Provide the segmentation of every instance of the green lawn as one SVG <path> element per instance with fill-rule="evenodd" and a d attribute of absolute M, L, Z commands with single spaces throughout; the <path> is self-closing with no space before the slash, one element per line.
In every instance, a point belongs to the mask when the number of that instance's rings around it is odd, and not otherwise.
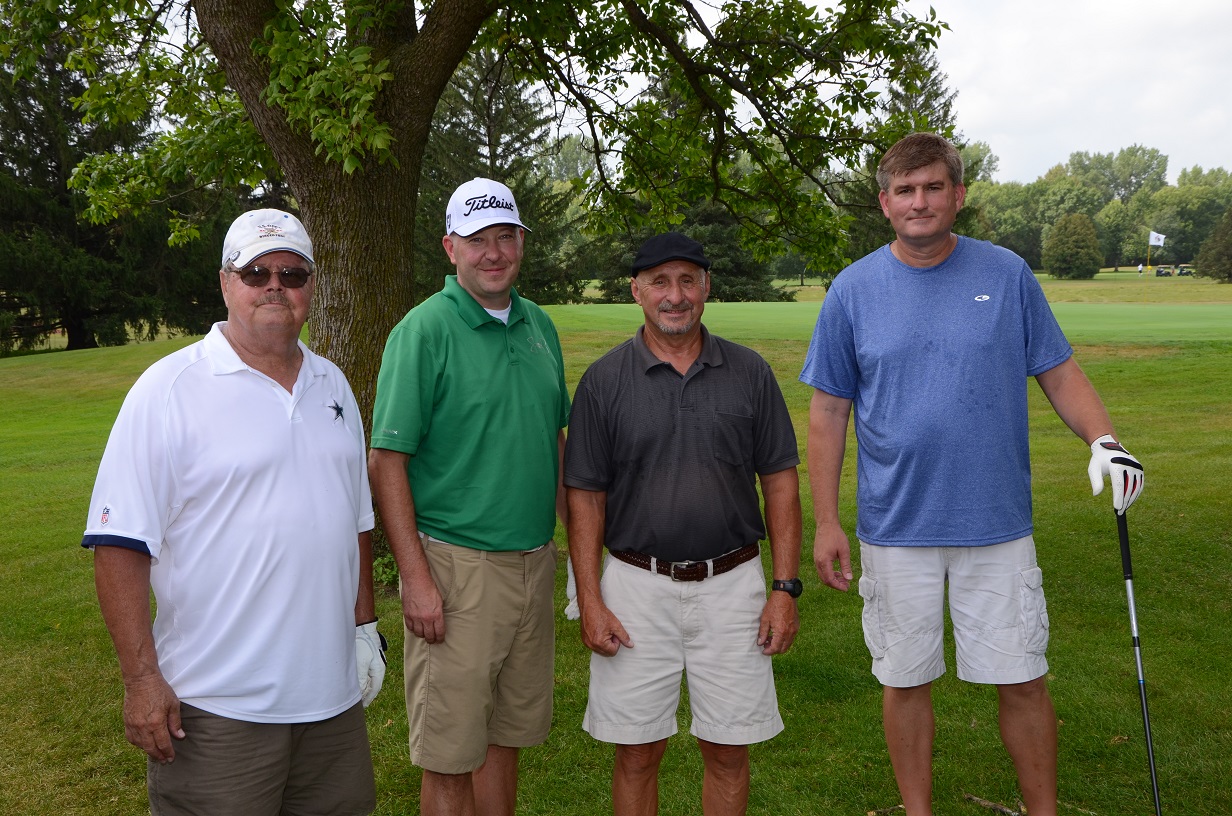
<path fill-rule="evenodd" d="M 1137 608 L 1165 813 L 1232 814 L 1232 692 L 1226 678 L 1231 646 L 1232 509 L 1224 475 L 1232 471 L 1232 288 L 1188 279 L 1142 279 L 1122 273 L 1107 280 L 1044 283 L 1082 364 L 1108 402 L 1122 439 L 1146 464 L 1150 484 L 1130 514 Z M 144 811 L 144 759 L 123 740 L 118 669 L 94 600 L 90 556 L 78 546 L 94 472 L 119 402 L 139 371 L 188 339 L 0 360 L 5 422 L 0 427 L 0 786 L 0 814 L 136 814 Z M 1086 448 L 1065 429 L 1031 385 L 1037 537 L 1052 619 L 1051 686 L 1061 724 L 1060 813 L 1145 814 L 1152 810 L 1122 575 L 1109 498 L 1089 496 Z M 810 567 L 807 542 L 801 633 L 792 652 L 775 660 L 785 733 L 753 750 L 752 814 L 863 814 L 898 802 L 880 730 L 880 696 L 860 634 L 858 595 L 825 591 Z M 555 727 L 547 745 L 524 752 L 520 814 L 590 814 L 607 812 L 611 751 L 579 730 L 586 694 L 587 654 L 563 614 L 559 617 Z M 936 813 L 974 816 L 989 812 L 963 800 L 964 792 L 1011 805 L 1017 802 L 1013 772 L 999 744 L 992 692 L 958 682 L 951 674 L 937 683 Z M 705 315 L 711 330 L 761 350 L 780 376 L 803 448 L 809 390 L 796 381 L 819 302 L 788 304 L 711 304 Z M 416 812 L 419 773 L 407 762 L 397 601 L 388 594 L 379 601 L 384 630 L 393 644 L 386 688 L 368 713 L 382 815 Z M 642 319 L 636 305 L 551 307 L 566 349 L 571 385 L 590 361 L 630 335 Z M 689 737 L 676 737 L 663 764 L 662 813 L 697 814 L 702 766 Z M 847 523 L 853 522 L 854 467 L 849 461 L 842 495 Z M 558 608 L 564 607 L 562 566 Z"/>

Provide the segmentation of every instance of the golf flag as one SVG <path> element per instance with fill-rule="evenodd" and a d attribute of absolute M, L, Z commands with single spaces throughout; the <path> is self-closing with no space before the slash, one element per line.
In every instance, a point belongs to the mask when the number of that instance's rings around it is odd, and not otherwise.
<path fill-rule="evenodd" d="M 1150 231 L 1149 238 L 1149 246 L 1164 246 L 1165 239 L 1166 235 Z"/>

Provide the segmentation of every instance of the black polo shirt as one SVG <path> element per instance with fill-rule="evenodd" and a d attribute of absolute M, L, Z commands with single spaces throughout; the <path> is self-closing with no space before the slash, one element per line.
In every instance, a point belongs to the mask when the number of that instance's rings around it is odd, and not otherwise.
<path fill-rule="evenodd" d="M 611 549 L 639 552 L 672 561 L 708 559 L 764 539 L 766 532 L 755 484 L 756 474 L 774 473 L 799 464 L 796 439 L 789 413 L 770 366 L 755 351 L 712 335 L 703 326 L 701 354 L 684 376 L 652 353 L 643 340 L 643 329 L 590 366 L 580 381 L 574 397 L 566 448 L 564 481 L 567 486 L 606 493 L 605 545 Z"/>

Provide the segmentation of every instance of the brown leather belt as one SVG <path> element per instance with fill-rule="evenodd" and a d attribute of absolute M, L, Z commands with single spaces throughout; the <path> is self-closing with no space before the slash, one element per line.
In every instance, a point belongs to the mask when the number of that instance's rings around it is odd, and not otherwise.
<path fill-rule="evenodd" d="M 612 557 L 630 565 L 666 576 L 675 581 L 701 581 L 708 577 L 720 575 L 759 556 L 759 546 L 754 544 L 730 552 L 711 560 L 673 562 L 660 560 L 645 554 L 627 551 L 609 551 Z"/>

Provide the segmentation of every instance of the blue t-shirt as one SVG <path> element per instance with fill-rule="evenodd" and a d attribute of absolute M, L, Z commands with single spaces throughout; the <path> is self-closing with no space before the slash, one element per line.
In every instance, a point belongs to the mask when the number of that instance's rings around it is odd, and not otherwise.
<path fill-rule="evenodd" d="M 1031 270 L 1018 255 L 990 243 L 959 237 L 955 250 L 939 265 L 920 269 L 900 262 L 886 245 L 842 271 L 826 294 L 800 380 L 826 393 L 853 400 L 858 447 L 857 536 L 866 543 L 896 546 L 981 546 L 1012 540 L 1032 533 L 1026 380 L 1064 362 L 1073 354 Z"/>

